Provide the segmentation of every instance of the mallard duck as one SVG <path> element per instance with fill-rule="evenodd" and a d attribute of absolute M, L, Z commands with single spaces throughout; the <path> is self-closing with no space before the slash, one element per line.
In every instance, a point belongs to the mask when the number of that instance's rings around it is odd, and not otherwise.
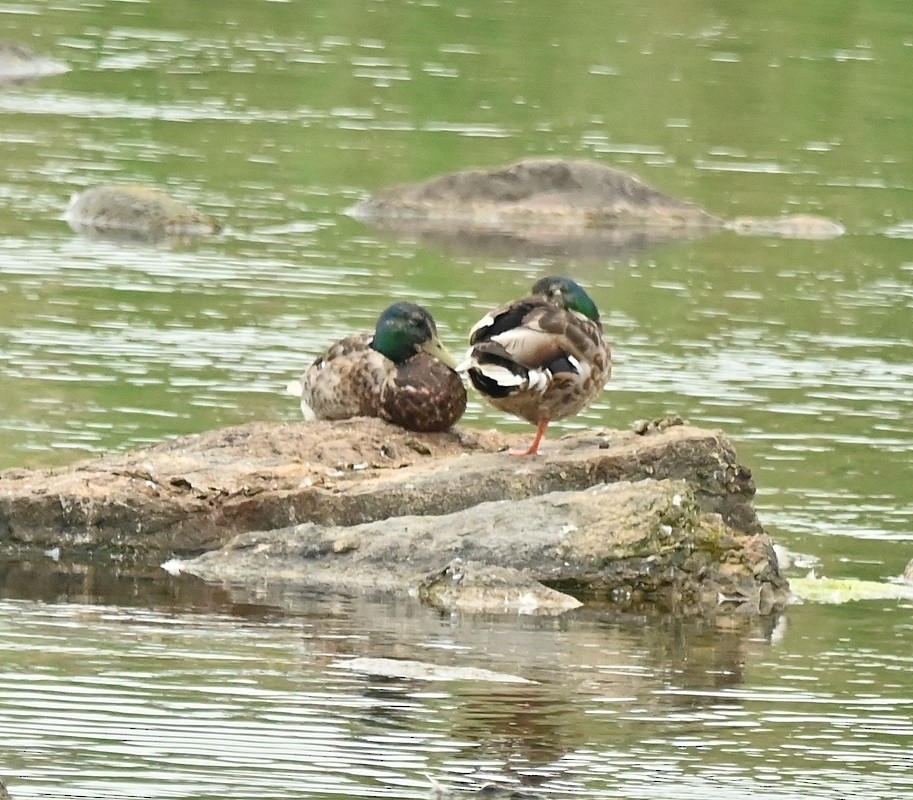
<path fill-rule="evenodd" d="M 457 363 L 440 341 L 434 320 L 425 308 L 410 302 L 398 302 L 385 309 L 378 319 L 373 333 L 352 334 L 335 343 L 304 372 L 299 380 L 289 384 L 288 391 L 301 398 L 301 408 L 306 420 L 322 419 L 337 420 L 358 416 L 378 417 L 413 431 L 429 432 L 447 430 L 463 415 L 466 403 L 466 391 L 460 376 L 453 370 Z"/>
<path fill-rule="evenodd" d="M 520 417 L 537 426 L 535 437 L 529 448 L 514 454 L 535 455 L 550 422 L 577 414 L 593 401 L 611 375 L 611 353 L 603 338 L 598 309 L 581 285 L 566 277 L 546 277 L 535 283 L 528 297 L 504 305 L 490 312 L 473 327 L 470 333 L 470 349 L 467 359 L 458 369 L 467 373 L 472 383 L 495 407 Z"/>

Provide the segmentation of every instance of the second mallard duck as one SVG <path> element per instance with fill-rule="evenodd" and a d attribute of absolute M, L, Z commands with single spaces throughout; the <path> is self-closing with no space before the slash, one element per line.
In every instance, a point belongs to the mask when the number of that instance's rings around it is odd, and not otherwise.
<path fill-rule="evenodd" d="M 467 373 L 474 386 L 496 407 L 520 417 L 538 426 L 530 448 L 515 454 L 536 455 L 549 423 L 578 413 L 593 401 L 611 375 L 611 353 L 603 337 L 597 306 L 580 285 L 567 277 L 547 277 L 536 282 L 529 296 L 494 309 L 475 325 L 470 332 L 471 349 L 468 358 L 458 369 Z"/>
<path fill-rule="evenodd" d="M 378 319 L 374 333 L 352 334 L 335 343 L 304 372 L 300 379 L 289 384 L 288 391 L 300 397 L 302 411 L 306 420 L 323 419 L 336 420 L 359 416 L 378 417 L 410 430 L 428 432 L 448 430 L 462 415 L 466 404 L 466 392 L 462 381 L 454 369 L 456 362 L 440 341 L 434 320 L 426 309 L 413 303 L 399 302 L 388 307 Z"/>

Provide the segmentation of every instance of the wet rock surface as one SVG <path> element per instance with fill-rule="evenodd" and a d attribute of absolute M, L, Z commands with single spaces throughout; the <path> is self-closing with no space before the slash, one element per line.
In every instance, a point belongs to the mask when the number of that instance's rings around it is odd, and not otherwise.
<path fill-rule="evenodd" d="M 494 565 L 478 561 L 466 561 L 457 556 L 441 570 L 419 577 L 418 595 L 421 600 L 440 609 L 473 612 L 556 614 L 582 606 L 581 601 L 571 595 L 550 588 L 534 577 L 532 571 Z M 477 521 L 479 528 L 486 524 L 484 518 Z M 487 514 L 487 508 L 479 507 L 479 514 Z"/>
<path fill-rule="evenodd" d="M 9 470 L 0 474 L 0 544 L 9 553 L 28 553 L 56 547 L 66 559 L 113 557 L 135 563 L 159 563 L 171 556 L 185 558 L 226 546 L 193 562 L 188 569 L 209 579 L 242 582 L 285 581 L 344 591 L 402 592 L 447 609 L 558 612 L 592 598 L 636 608 L 649 603 L 680 612 L 700 611 L 723 602 L 755 614 L 776 608 L 787 595 L 769 541 L 753 512 L 754 483 L 722 433 L 678 424 L 648 426 L 635 431 L 600 430 L 550 440 L 539 458 L 515 458 L 504 452 L 529 437 L 460 429 L 440 434 L 413 434 L 374 418 L 331 423 L 251 424 L 173 440 L 147 449 L 104 457 L 57 470 Z"/>

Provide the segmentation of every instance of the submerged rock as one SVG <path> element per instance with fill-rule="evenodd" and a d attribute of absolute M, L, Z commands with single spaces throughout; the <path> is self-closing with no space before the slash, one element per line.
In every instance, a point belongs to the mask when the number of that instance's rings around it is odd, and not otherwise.
<path fill-rule="evenodd" d="M 838 223 L 827 218 L 808 214 L 797 214 L 771 218 L 749 217 L 738 217 L 725 222 L 726 229 L 742 235 L 755 236 L 765 236 L 794 239 L 826 239 L 835 238 L 845 233 L 844 227 Z"/>
<path fill-rule="evenodd" d="M 451 248 L 467 250 L 506 249 L 520 253 L 562 252 L 574 255 L 616 255 L 679 239 L 692 238 L 728 228 L 737 234 L 816 239 L 830 238 L 844 233 L 841 225 L 827 219 L 803 214 L 773 218 L 742 217 L 729 221 L 687 201 L 675 199 L 652 187 L 633 174 L 590 160 L 556 158 L 527 158 L 509 165 L 487 169 L 467 169 L 380 191 L 352 208 L 352 216 L 397 234 L 417 235 Z"/>
<path fill-rule="evenodd" d="M 898 599 L 913 600 L 913 586 L 903 582 L 885 582 L 844 578 L 835 579 L 822 576 L 809 575 L 803 578 L 790 578 L 790 588 L 795 599 L 805 602 L 836 604 L 867 600 L 877 600 Z"/>
<path fill-rule="evenodd" d="M 527 570 L 492 565 L 477 561 L 465 561 L 458 556 L 440 570 L 423 577 L 418 584 L 418 595 L 420 599 L 443 610 L 454 610 L 467 612 L 533 614 L 556 614 L 579 607 L 583 604 L 576 598 L 545 586 Z M 484 514 L 486 509 L 479 505 L 479 512 Z"/>
<path fill-rule="evenodd" d="M 340 669 L 371 676 L 401 678 L 411 680 L 438 681 L 467 681 L 495 683 L 531 684 L 535 682 L 516 675 L 474 667 L 444 666 L 428 662 L 377 657 L 356 657 L 337 660 L 329 664 L 330 668 Z"/>
<path fill-rule="evenodd" d="M 429 794 L 430 800 L 543 800 L 547 796 L 531 790 L 510 785 L 501 785 L 493 783 L 487 783 L 480 786 L 447 786 L 437 781 L 429 775 L 428 778 L 432 785 L 432 789 Z"/>
<path fill-rule="evenodd" d="M 358 204 L 352 211 L 354 216 L 381 223 L 424 222 L 430 225 L 466 224 L 482 227 L 545 226 L 570 231 L 631 225 L 657 225 L 669 229 L 719 228 L 723 221 L 692 203 L 674 199 L 651 187 L 630 173 L 590 161 L 558 158 L 528 158 L 509 165 L 488 170 L 473 169 L 446 174 L 422 182 L 397 186 L 380 192 Z"/>
<path fill-rule="evenodd" d="M 139 184 L 125 184 L 92 187 L 73 197 L 65 214 L 65 219 L 77 232 L 130 240 L 153 241 L 174 238 L 203 236 L 218 233 L 222 228 L 216 221 L 192 206 L 174 198 L 162 191 Z"/>
<path fill-rule="evenodd" d="M 11 41 L 0 40 L 0 83 L 9 82 L 24 81 L 62 73 L 69 71 L 69 67 L 63 63 L 37 53 L 25 46 Z"/>

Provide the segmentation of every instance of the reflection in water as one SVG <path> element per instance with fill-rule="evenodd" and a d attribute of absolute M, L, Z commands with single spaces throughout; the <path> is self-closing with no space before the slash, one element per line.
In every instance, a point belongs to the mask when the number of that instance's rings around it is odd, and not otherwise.
<path fill-rule="evenodd" d="M 373 221 L 383 235 L 399 240 L 415 239 L 423 244 L 430 245 L 453 257 L 467 256 L 509 260 L 537 259 L 578 260 L 597 260 L 622 259 L 672 243 L 696 239 L 706 235 L 712 235 L 710 231 L 684 228 L 637 226 L 631 225 L 613 229 L 593 230 L 570 235 L 554 230 L 528 228 L 486 230 L 479 228 L 461 228 L 457 225 L 445 226 L 440 224 L 424 226 L 416 222 L 396 223 Z"/>
<path fill-rule="evenodd" d="M 19 561 L 8 559 L 0 560 L 0 597 L 56 604 L 65 603 L 149 608 L 164 612 L 225 613 L 248 619 L 268 619 L 280 612 L 261 603 L 233 602 L 226 590 L 187 575 L 170 576 L 156 566 L 140 567 L 120 567 L 107 564 L 61 564 L 49 556 L 42 560 Z"/>
<path fill-rule="evenodd" d="M 0 602 L 0 645 L 5 655 L 0 680 L 0 733 L 5 743 L 3 769 L 16 797 L 291 797 L 331 795 L 429 797 L 431 782 L 453 789 L 477 789 L 486 783 L 560 796 L 676 797 L 744 797 L 764 786 L 777 786 L 781 797 L 837 796 L 847 781 L 863 781 L 875 797 L 900 796 L 910 765 L 913 699 L 903 678 L 913 659 L 873 651 L 861 656 L 840 643 L 844 633 L 879 618 L 890 639 L 909 627 L 909 610 L 888 616 L 879 609 L 850 625 L 825 607 L 791 610 L 791 647 L 771 647 L 759 630 L 716 632 L 697 623 L 647 618 L 612 617 L 594 608 L 547 620 L 451 618 L 410 603 L 300 596 L 293 614 L 284 618 L 204 612 L 191 614 L 73 603 Z M 418 658 L 440 665 L 474 665 L 515 672 L 536 682 L 521 686 L 369 677 L 329 667 L 339 654 Z M 847 689 L 843 670 L 854 673 L 859 689 Z M 834 767 L 835 747 L 844 755 Z"/>
<path fill-rule="evenodd" d="M 238 589 L 228 591 L 160 571 L 68 568 L 49 560 L 42 563 L 3 566 L 2 595 L 40 597 L 43 601 L 0 603 L 0 645 L 11 654 L 0 690 L 0 728 L 19 738 L 34 728 L 54 732 L 59 745 L 81 764 L 86 746 L 100 766 L 113 756 L 142 770 L 167 768 L 180 780 L 195 780 L 218 735 L 220 762 L 233 773 L 251 758 L 247 748 L 256 750 L 268 772 L 289 769 L 270 729 L 275 723 L 295 739 L 298 754 L 320 772 L 310 777 L 326 789 L 358 781 L 421 786 L 426 771 L 448 786 L 473 788 L 492 780 L 503 786 L 556 787 L 568 780 L 564 764 L 575 752 L 587 750 L 602 735 L 587 722 L 589 712 L 647 702 L 652 718 L 662 719 L 721 700 L 702 700 L 701 691 L 739 685 L 744 664 L 759 655 L 759 630 L 722 633 L 680 620 L 617 616 L 591 609 L 556 620 L 479 620 L 451 618 L 407 601 L 379 601 L 284 591 L 281 597 Z M 475 664 L 524 675 L 537 683 L 519 687 L 458 682 L 451 684 L 349 675 L 326 665 L 343 654 L 418 658 L 441 665 Z M 612 731 L 615 741 L 638 741 L 639 722 L 620 720 Z M 143 791 L 143 782 L 118 787 L 108 782 L 95 791 Z M 47 796 L 74 789 L 70 782 L 44 788 Z M 671 684 L 695 692 L 687 696 L 660 691 Z M 95 712 L 100 708 L 119 708 L 116 720 Z M 288 617 L 262 602 L 280 601 Z M 39 669 L 26 675 L 18 670 L 28 662 Z M 99 744 L 112 738 L 120 742 L 113 750 Z M 84 664 L 69 657 L 80 652 L 90 659 Z M 173 715 L 182 709 L 192 714 L 180 721 Z M 172 749 L 181 740 L 181 757 Z"/>

